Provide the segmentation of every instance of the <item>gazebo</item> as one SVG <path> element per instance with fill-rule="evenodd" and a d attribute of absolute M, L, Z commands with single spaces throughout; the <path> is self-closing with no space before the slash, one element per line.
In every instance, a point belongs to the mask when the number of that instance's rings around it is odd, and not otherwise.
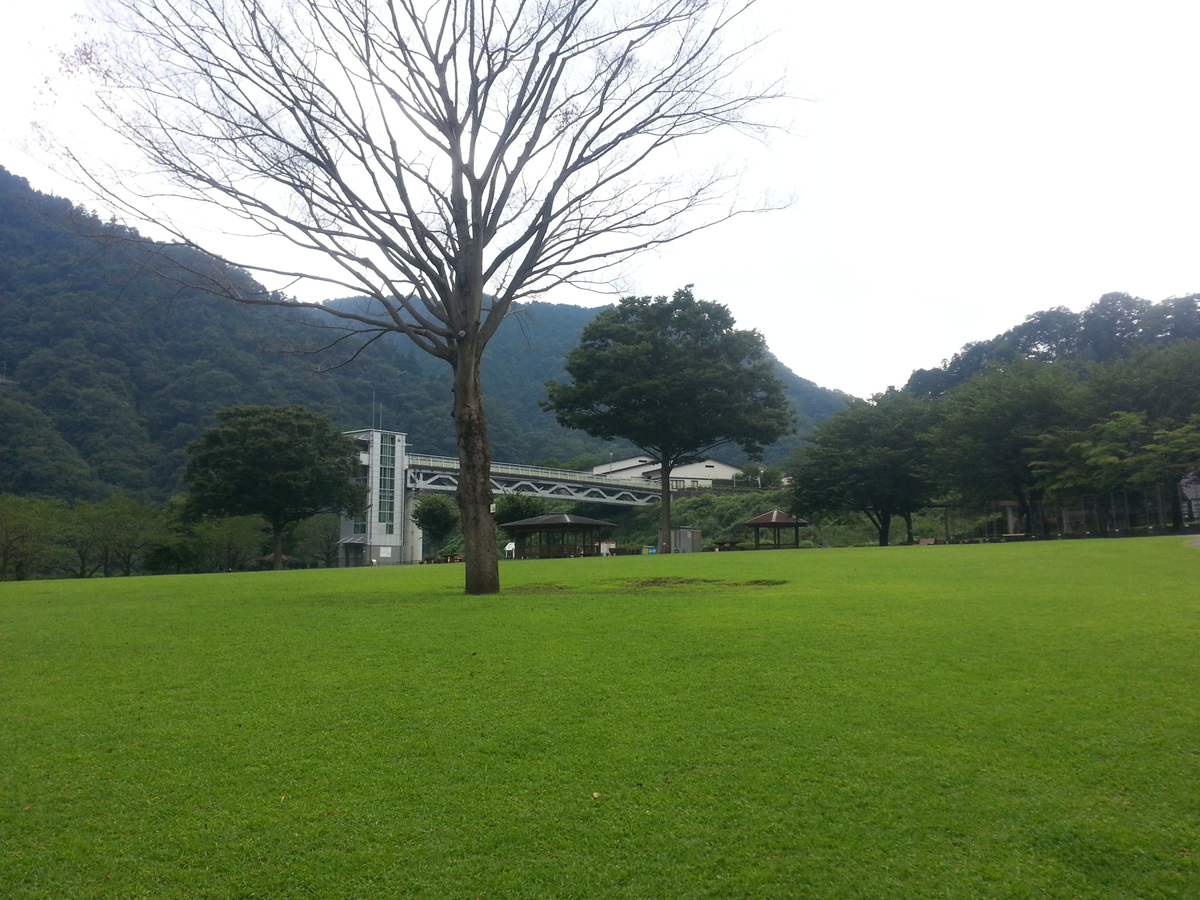
<path fill-rule="evenodd" d="M 513 535 L 516 544 L 514 554 L 515 559 L 564 558 L 595 556 L 600 555 L 599 545 L 602 530 L 618 527 L 614 524 L 571 514 L 557 513 L 505 523 L 499 526 Z"/>
<path fill-rule="evenodd" d="M 799 529 L 810 524 L 807 520 L 800 519 L 776 509 L 745 521 L 743 525 L 754 529 L 754 550 L 763 549 L 761 542 L 761 529 L 770 529 L 773 533 L 773 544 L 766 545 L 766 549 L 798 549 L 800 545 Z M 781 538 L 782 529 L 792 529 L 793 539 L 791 543 L 782 543 Z"/>

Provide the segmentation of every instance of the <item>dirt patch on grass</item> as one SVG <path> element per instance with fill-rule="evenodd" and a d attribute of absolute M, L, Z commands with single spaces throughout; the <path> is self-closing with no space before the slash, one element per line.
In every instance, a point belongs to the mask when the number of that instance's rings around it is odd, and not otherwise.
<path fill-rule="evenodd" d="M 748 586 L 777 586 L 789 583 L 787 580 L 769 579 L 756 579 L 738 583 L 738 584 Z"/>
<path fill-rule="evenodd" d="M 576 592 L 575 586 L 558 583 L 534 583 L 532 584 L 520 585 L 506 588 L 504 592 L 514 594 L 555 594 Z"/>
<path fill-rule="evenodd" d="M 637 588 L 669 587 L 684 586 L 699 584 L 711 584 L 724 583 L 718 579 L 687 578 L 677 577 L 661 577 L 641 580 L 632 580 L 627 583 L 628 587 Z"/>

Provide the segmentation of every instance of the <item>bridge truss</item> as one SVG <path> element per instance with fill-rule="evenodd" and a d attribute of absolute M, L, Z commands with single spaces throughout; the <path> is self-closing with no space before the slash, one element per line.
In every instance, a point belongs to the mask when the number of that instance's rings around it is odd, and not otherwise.
<path fill-rule="evenodd" d="M 519 493 L 540 496 L 549 499 L 628 506 L 646 506 L 660 501 L 659 488 L 645 481 L 617 479 L 576 471 L 498 463 L 492 463 L 490 480 L 496 494 Z M 459 461 L 455 458 L 408 454 L 406 460 L 406 488 L 410 491 L 434 491 L 452 493 L 457 488 Z"/>

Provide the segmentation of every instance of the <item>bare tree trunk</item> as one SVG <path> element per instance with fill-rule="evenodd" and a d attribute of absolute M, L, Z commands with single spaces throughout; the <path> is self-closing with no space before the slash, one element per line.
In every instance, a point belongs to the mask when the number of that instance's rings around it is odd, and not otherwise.
<path fill-rule="evenodd" d="M 465 341 L 459 345 L 459 353 L 454 365 L 454 393 L 453 412 L 459 456 L 459 474 L 457 490 L 460 511 L 466 571 L 465 590 L 467 594 L 494 594 L 500 591 L 499 571 L 496 550 L 496 530 L 494 518 L 490 510 L 493 499 L 490 477 L 490 453 L 479 374 L 479 359 L 483 349 Z"/>
<path fill-rule="evenodd" d="M 671 502 L 670 479 L 671 467 L 663 460 L 660 472 L 661 495 L 660 510 L 660 535 L 658 552 L 669 554 L 673 553 L 671 529 Z"/>
<path fill-rule="evenodd" d="M 283 528 L 283 524 L 272 523 L 273 551 L 273 570 L 280 571 L 284 568 L 283 561 L 282 540 Z"/>

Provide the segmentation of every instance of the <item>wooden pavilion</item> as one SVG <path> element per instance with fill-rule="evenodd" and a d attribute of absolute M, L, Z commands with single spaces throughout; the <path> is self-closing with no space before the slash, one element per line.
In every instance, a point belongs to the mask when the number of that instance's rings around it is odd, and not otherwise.
<path fill-rule="evenodd" d="M 754 549 L 798 549 L 800 545 L 799 529 L 810 525 L 807 520 L 797 518 L 779 510 L 775 509 L 746 521 L 743 525 L 754 529 Z M 773 536 L 773 544 L 761 544 L 761 533 L 762 529 L 769 529 Z M 792 541 L 788 543 L 784 542 L 781 537 L 782 533 L 786 529 L 792 529 Z"/>
<path fill-rule="evenodd" d="M 498 526 L 511 534 L 515 540 L 514 559 L 525 559 L 589 557 L 599 555 L 602 530 L 618 527 L 614 524 L 571 514 L 558 513 L 509 522 Z"/>

